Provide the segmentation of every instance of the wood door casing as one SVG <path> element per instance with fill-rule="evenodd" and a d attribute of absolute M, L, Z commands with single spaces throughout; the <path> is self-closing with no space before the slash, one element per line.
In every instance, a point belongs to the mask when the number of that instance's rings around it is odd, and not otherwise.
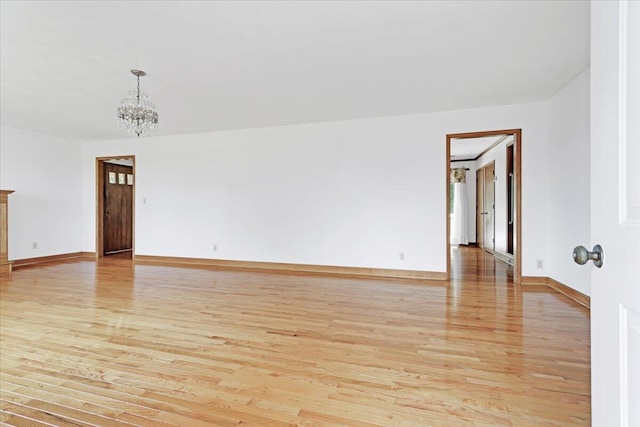
<path fill-rule="evenodd" d="M 522 280 L 522 227 L 521 223 L 522 211 L 522 179 L 521 175 L 522 167 L 522 129 L 513 128 L 515 129 L 507 129 L 460 133 L 446 134 L 445 164 L 445 175 L 446 213 L 445 222 L 446 228 L 444 245 L 446 256 L 446 277 L 451 279 L 451 267 L 450 232 L 451 225 L 449 219 L 450 176 L 451 164 L 451 145 L 454 140 L 480 138 L 490 136 L 496 136 L 513 135 L 514 139 L 514 154 L 513 158 L 514 166 L 514 211 L 513 218 L 514 222 L 513 265 L 513 281 L 520 284 Z"/>
<path fill-rule="evenodd" d="M 104 254 L 107 254 L 132 249 L 133 196 L 132 185 L 127 185 L 127 174 L 133 174 L 133 168 L 130 166 L 120 165 L 104 162 L 104 181 L 103 236 L 103 242 Z M 109 181 L 109 173 L 115 173 L 115 183 Z M 124 174 L 125 179 L 124 184 L 119 180 L 120 174 Z"/>

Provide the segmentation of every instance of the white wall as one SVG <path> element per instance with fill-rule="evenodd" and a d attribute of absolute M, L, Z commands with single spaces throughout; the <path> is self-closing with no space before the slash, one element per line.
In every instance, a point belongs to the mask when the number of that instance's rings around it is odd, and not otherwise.
<path fill-rule="evenodd" d="M 550 219 L 549 230 L 549 276 L 585 294 L 590 296 L 590 269 L 573 263 L 572 249 L 578 245 L 590 246 L 590 238 L 590 75 L 588 69 L 572 81 L 549 101 L 550 139 L 549 174 Z"/>
<path fill-rule="evenodd" d="M 588 295 L 590 291 L 588 270 L 573 264 L 570 250 L 576 245 L 589 243 L 589 72 L 585 71 L 548 102 L 427 114 L 174 136 L 83 143 L 2 126 L 0 137 L 0 188 L 17 190 L 10 198 L 9 225 L 9 259 L 19 259 L 95 249 L 95 156 L 136 155 L 136 252 L 140 254 L 445 271 L 445 185 L 445 134 L 511 128 L 523 128 L 522 159 L 523 276 L 549 276 Z M 544 269 L 535 268 L 537 259 L 544 260 Z M 399 261 L 398 252 L 405 252 L 406 261 Z"/>
<path fill-rule="evenodd" d="M 94 142 L 83 144 L 83 250 L 95 251 L 95 157 L 136 154 L 136 254 L 406 269 L 446 271 L 446 195 L 446 134 L 512 128 L 523 128 L 523 275 L 546 275 L 546 270 L 535 270 L 535 260 L 547 254 L 547 223 L 539 220 L 548 213 L 546 172 L 548 161 L 547 106 L 545 102 L 438 113 L 173 136 Z M 405 252 L 405 261 L 399 259 L 399 252 Z"/>
<path fill-rule="evenodd" d="M 0 130 L 0 188 L 15 190 L 9 197 L 9 259 L 12 260 L 82 251 L 82 193 L 81 144 L 78 142 L 2 126 Z M 32 247 L 34 242 L 37 243 L 37 250 Z"/>
<path fill-rule="evenodd" d="M 476 243 L 476 199 L 476 161 L 470 160 L 471 161 L 451 162 L 450 165 L 451 169 L 458 168 L 469 168 L 466 172 L 467 196 L 467 205 L 468 209 L 467 222 L 467 234 L 469 243 Z"/>

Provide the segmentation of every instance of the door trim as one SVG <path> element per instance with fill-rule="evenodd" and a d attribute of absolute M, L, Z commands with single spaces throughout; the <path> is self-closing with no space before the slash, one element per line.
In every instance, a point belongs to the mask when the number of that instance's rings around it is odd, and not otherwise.
<path fill-rule="evenodd" d="M 132 160 L 133 164 L 132 169 L 134 178 L 132 188 L 132 261 L 135 257 L 135 204 L 136 168 L 135 155 L 114 155 L 116 156 L 96 157 L 96 177 L 95 181 L 96 185 L 95 189 L 96 199 L 96 249 L 95 254 L 96 258 L 100 258 L 104 257 L 104 165 L 105 161 L 117 159 L 125 159 Z"/>
<path fill-rule="evenodd" d="M 446 192 L 445 206 L 446 232 L 445 239 L 446 259 L 446 277 L 449 281 L 451 277 L 451 260 L 449 234 L 450 236 L 449 205 L 450 189 L 449 185 L 450 175 L 450 164 L 451 140 L 483 137 L 509 134 L 514 136 L 514 164 L 515 186 L 516 195 L 515 200 L 515 217 L 516 225 L 515 229 L 514 260 L 514 272 L 513 277 L 514 283 L 520 283 L 522 276 L 521 265 L 522 267 L 522 226 L 521 216 L 522 212 L 521 169 L 521 151 L 522 129 L 507 129 L 505 130 L 499 130 L 475 132 L 446 134 L 446 151 L 445 166 L 446 178 L 445 182 Z"/>

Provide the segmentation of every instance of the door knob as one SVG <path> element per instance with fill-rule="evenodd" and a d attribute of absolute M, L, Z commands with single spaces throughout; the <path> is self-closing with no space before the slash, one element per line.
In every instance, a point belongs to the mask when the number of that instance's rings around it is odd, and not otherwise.
<path fill-rule="evenodd" d="M 593 260 L 595 266 L 599 268 L 603 266 L 604 260 L 604 251 L 600 245 L 595 245 L 592 252 L 590 252 L 583 246 L 578 246 L 574 248 L 573 253 L 573 258 L 576 263 L 580 265 L 584 265 L 586 263 L 590 260 Z"/>

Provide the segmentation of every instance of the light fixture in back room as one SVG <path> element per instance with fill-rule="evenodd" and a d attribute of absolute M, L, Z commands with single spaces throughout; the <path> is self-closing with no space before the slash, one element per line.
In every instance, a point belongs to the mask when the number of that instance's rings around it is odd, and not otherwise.
<path fill-rule="evenodd" d="M 140 77 L 146 76 L 146 72 L 134 69 L 130 72 L 137 77 L 137 89 L 128 92 L 128 97 L 122 100 L 120 106 L 117 111 L 118 122 L 132 135 L 143 136 L 148 135 L 158 124 L 158 114 L 155 109 L 155 105 L 149 100 L 148 94 L 140 90 Z"/>

